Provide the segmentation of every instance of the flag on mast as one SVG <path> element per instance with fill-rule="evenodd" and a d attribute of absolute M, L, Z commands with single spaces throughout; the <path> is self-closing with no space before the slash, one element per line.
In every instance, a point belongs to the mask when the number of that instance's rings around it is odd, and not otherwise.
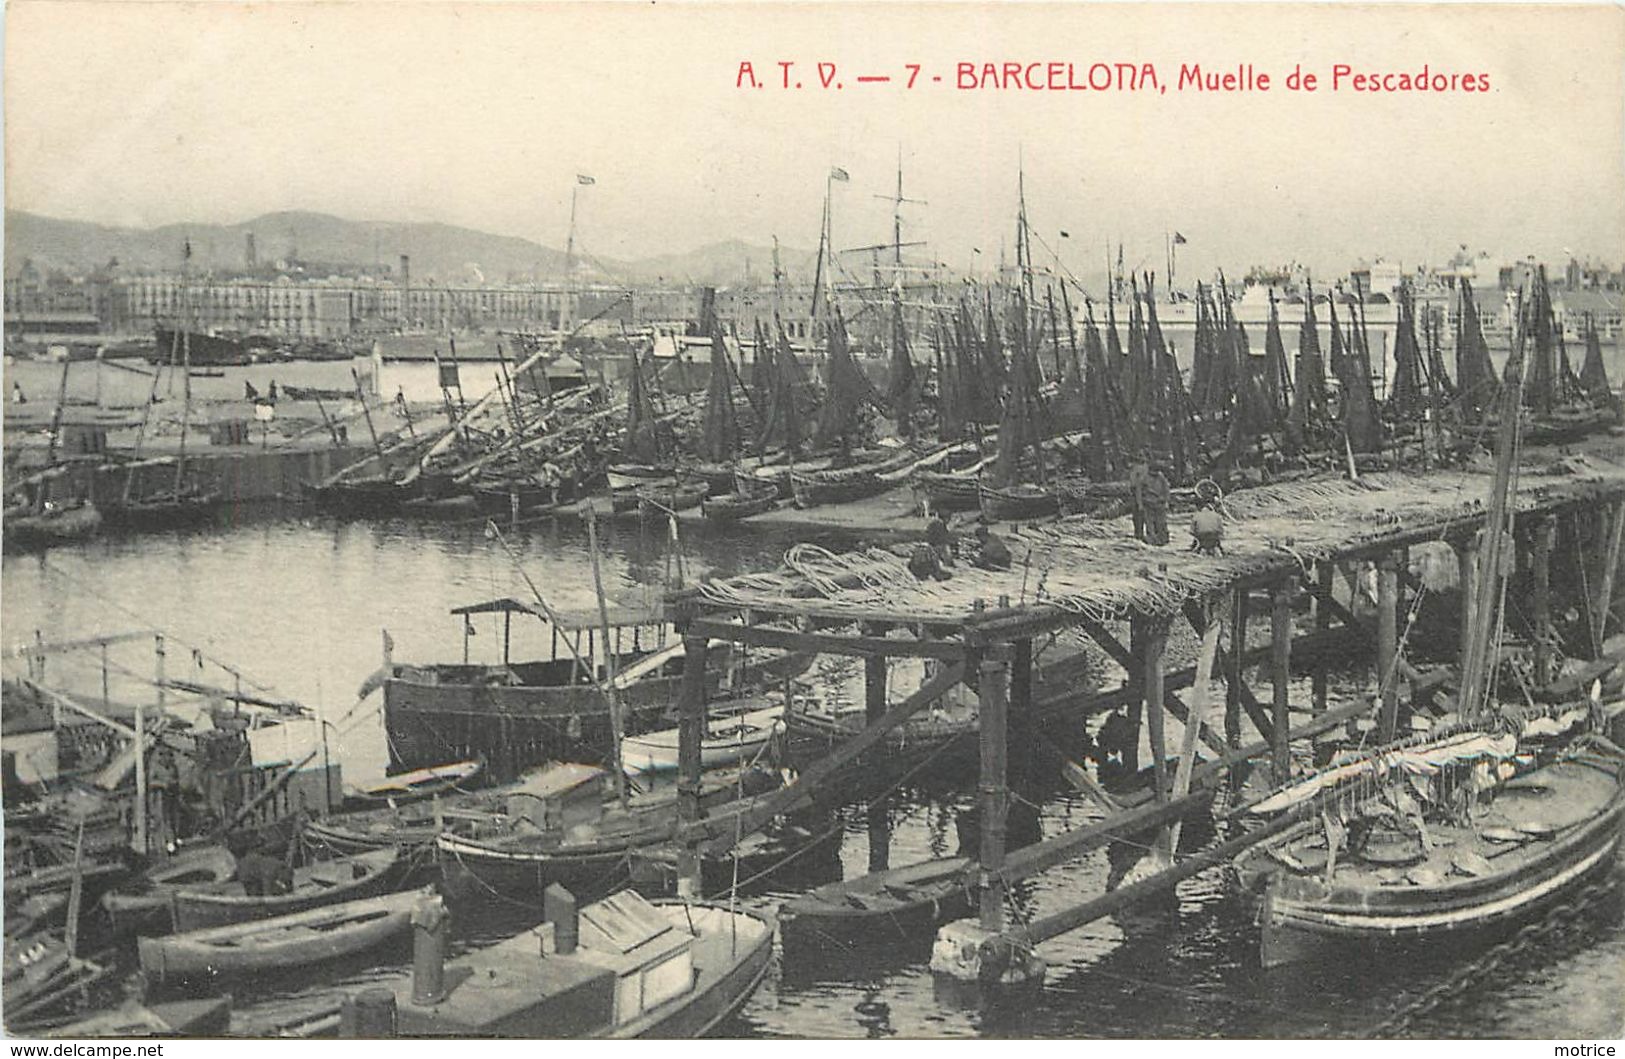
<path fill-rule="evenodd" d="M 583 186 L 590 186 L 595 184 L 595 180 L 592 176 L 579 174 L 577 176 L 577 184 Z"/>
<path fill-rule="evenodd" d="M 844 182 L 850 181 L 849 175 L 843 168 L 837 167 L 832 167 L 830 171 L 830 179 L 835 181 Z"/>
<path fill-rule="evenodd" d="M 1189 241 L 1182 234 L 1176 231 L 1174 232 L 1172 241 L 1174 245 L 1180 245 L 1185 244 Z"/>

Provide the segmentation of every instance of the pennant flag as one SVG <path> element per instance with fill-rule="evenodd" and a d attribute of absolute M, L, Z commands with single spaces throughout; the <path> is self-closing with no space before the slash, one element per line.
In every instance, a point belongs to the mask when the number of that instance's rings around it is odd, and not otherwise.
<path fill-rule="evenodd" d="M 1176 231 L 1173 236 L 1173 243 L 1177 245 L 1187 244 L 1188 240 L 1182 234 Z"/>
<path fill-rule="evenodd" d="M 1061 238 L 1069 238 L 1069 232 L 1065 230 L 1060 230 L 1059 234 Z"/>
<path fill-rule="evenodd" d="M 578 185 L 587 186 L 594 185 L 596 180 L 592 177 L 587 175 L 578 174 L 577 179 Z"/>
<path fill-rule="evenodd" d="M 844 169 L 837 167 L 832 167 L 830 173 L 830 179 L 835 181 L 846 182 L 850 180 L 849 175 Z"/>

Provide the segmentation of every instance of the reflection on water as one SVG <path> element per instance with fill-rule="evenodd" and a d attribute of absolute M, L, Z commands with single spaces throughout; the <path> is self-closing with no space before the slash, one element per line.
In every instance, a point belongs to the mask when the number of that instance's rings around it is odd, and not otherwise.
<path fill-rule="evenodd" d="M 482 598 L 529 598 L 529 590 L 480 521 L 345 523 L 300 512 L 251 511 L 202 530 L 100 540 L 39 555 L 6 556 L 0 588 L 8 646 L 39 633 L 48 641 L 153 626 L 242 667 L 247 677 L 286 697 L 313 704 L 348 727 L 338 748 L 351 784 L 380 774 L 387 758 L 375 699 L 355 710 L 356 685 L 380 663 L 382 629 L 388 629 L 400 660 L 460 658 L 461 626 L 447 610 Z M 929 949 L 837 956 L 822 966 L 777 967 L 727 1032 L 737 1036 L 921 1037 L 986 1035 L 1048 1037 L 1252 1037 L 1357 1035 L 1421 994 L 1435 975 L 1479 951 L 1474 943 L 1432 946 L 1423 959 L 1374 967 L 1344 958 L 1267 974 L 1256 970 L 1256 932 L 1219 871 L 1183 883 L 1172 914 L 1118 916 L 1096 922 L 1041 947 L 1051 969 L 1042 998 L 1018 1011 L 970 1010 L 940 1001 L 922 955 Z M 1410 1032 L 1418 1036 L 1612 1037 L 1625 1025 L 1625 910 L 1617 893 L 1553 938 L 1495 969 L 1463 996 L 1440 1006 Z M 587 607 L 594 601 L 584 526 L 563 518 L 519 528 L 509 538 L 537 586 L 558 607 Z M 609 594 L 630 600 L 658 590 L 675 567 L 667 525 L 618 522 L 601 526 L 601 568 Z M 963 791 L 902 792 L 891 802 L 892 866 L 957 852 L 957 815 L 972 802 L 969 777 Z M 683 573 L 689 580 L 770 566 L 791 540 L 761 527 L 740 525 L 721 535 L 682 534 Z M 1077 892 L 1099 892 L 1107 870 L 1105 854 L 1097 853 L 1012 888 L 1012 915 L 1021 920 L 1055 911 Z M 363 981 L 408 955 L 395 950 L 322 973 L 272 977 L 235 987 L 241 1005 L 310 997 L 342 980 Z M 840 862 L 847 878 L 867 871 L 872 853 L 865 810 L 853 806 L 841 812 Z M 1036 828 L 1048 836 L 1097 818 L 1097 809 L 1076 795 L 1043 797 Z M 533 909 L 487 906 L 479 922 L 464 921 L 464 945 L 500 936 L 536 919 Z M 546 630 L 515 623 L 514 654 L 547 650 Z M 100 681 L 96 665 L 53 658 L 55 679 Z M 151 644 L 115 650 L 116 663 L 150 674 Z M 471 656 L 492 659 L 501 651 L 499 631 L 477 626 Z M 743 905 L 771 911 L 788 895 L 769 891 L 739 898 Z M 171 648 L 168 674 L 196 664 L 187 651 Z"/>

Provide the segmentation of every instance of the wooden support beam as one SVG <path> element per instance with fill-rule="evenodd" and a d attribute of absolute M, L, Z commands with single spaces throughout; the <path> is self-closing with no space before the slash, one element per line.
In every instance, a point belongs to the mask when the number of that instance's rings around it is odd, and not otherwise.
<path fill-rule="evenodd" d="M 679 702 L 679 736 L 677 793 L 679 824 L 685 831 L 685 840 L 678 854 L 678 887 L 680 896 L 698 897 L 701 891 L 699 851 L 689 833 L 700 821 L 702 746 L 706 725 L 706 695 L 705 678 L 709 637 L 695 630 L 692 623 L 683 631 L 685 662 Z"/>
<path fill-rule="evenodd" d="M 1290 724 L 1290 666 L 1293 620 L 1294 581 L 1285 578 L 1272 592 L 1272 619 L 1271 623 L 1273 708 L 1271 740 L 1272 744 L 1272 777 L 1277 785 L 1284 784 L 1290 776 L 1290 759 L 1287 735 Z"/>
<path fill-rule="evenodd" d="M 1145 712 L 1145 695 L 1144 628 L 1143 619 L 1134 616 L 1130 621 L 1129 663 L 1126 669 L 1128 684 L 1133 687 L 1135 692 L 1128 700 L 1127 715 L 1129 735 L 1128 741 L 1122 752 L 1123 766 L 1129 775 L 1137 774 L 1139 770 L 1139 747 Z"/>
<path fill-rule="evenodd" d="M 1242 679 L 1246 655 L 1246 629 L 1248 614 L 1248 595 L 1243 589 L 1232 588 L 1230 602 L 1230 648 L 1226 657 L 1219 661 L 1227 683 L 1225 725 L 1227 743 L 1233 750 L 1241 746 L 1241 715 L 1244 696 L 1247 690 Z"/>
<path fill-rule="evenodd" d="M 1221 622 L 1212 620 L 1205 623 L 1207 627 L 1200 645 L 1191 701 L 1190 715 L 1186 721 L 1179 760 L 1177 764 L 1172 795 L 1174 799 L 1184 798 L 1189 792 L 1194 768 L 1199 733 L 1207 711 L 1207 701 L 1217 654 Z M 1162 844 L 1165 856 L 1170 860 L 1177 851 L 1182 821 L 1176 819 L 1166 830 Z"/>
<path fill-rule="evenodd" d="M 690 631 L 707 637 L 758 646 L 777 647 L 797 651 L 863 656 L 932 658 L 951 662 L 963 659 L 965 649 L 961 644 L 943 641 L 925 641 L 864 635 L 849 636 L 761 626 L 748 626 L 734 622 L 700 618 L 689 622 Z"/>
<path fill-rule="evenodd" d="M 1552 629 L 1550 605 L 1550 558 L 1555 520 L 1548 515 L 1536 521 L 1532 529 L 1530 546 L 1531 550 L 1532 598 L 1533 605 L 1535 678 L 1538 685 L 1543 686 L 1551 682 L 1553 675 L 1553 662 L 1551 649 Z"/>
<path fill-rule="evenodd" d="M 1323 559 L 1316 563 L 1316 590 L 1311 593 L 1311 605 L 1313 613 L 1313 625 L 1316 633 L 1325 633 L 1330 627 L 1332 614 L 1330 609 L 1322 600 L 1332 597 L 1336 565 L 1330 559 Z M 1326 660 L 1323 654 L 1316 659 L 1312 680 L 1312 711 L 1318 714 L 1327 708 L 1329 689 L 1329 672 Z"/>
<path fill-rule="evenodd" d="M 1107 628 L 1085 617 L 1079 624 L 1103 650 L 1122 666 L 1129 675 L 1129 679 L 1123 687 L 1115 699 L 1110 705 L 1103 704 L 1102 708 L 1110 709 L 1121 703 L 1129 703 L 1132 712 L 1134 700 L 1140 693 L 1141 681 L 1136 679 L 1137 667 L 1143 668 L 1143 663 L 1137 663 L 1131 649 L 1123 645 Z M 1165 674 L 1162 701 L 1164 708 L 1183 724 L 1188 723 L 1189 711 L 1174 689 L 1188 687 L 1195 672 L 1194 667 L 1187 667 L 1170 674 Z M 1216 751 L 1222 751 L 1223 745 L 1210 727 L 1203 730 L 1203 741 Z M 1041 710 L 1054 708 L 1058 703 L 1058 697 L 1051 696 L 1038 705 Z M 1131 721 L 1136 716 L 1131 712 Z"/>
<path fill-rule="evenodd" d="M 1396 557 L 1390 552 L 1380 557 L 1377 563 L 1378 575 L 1378 601 L 1377 670 L 1381 705 L 1379 729 L 1379 741 L 1385 743 L 1393 741 L 1397 729 L 1398 639 L 1398 569 Z"/>
<path fill-rule="evenodd" d="M 1200 788 L 1211 779 L 1240 764 L 1269 752 L 1272 745 L 1267 741 L 1255 741 L 1195 767 L 1192 771 L 1191 784 L 1194 793 L 1161 804 L 1149 803 L 1082 828 L 1052 837 L 1010 853 L 1005 859 L 1003 875 L 1006 881 L 1014 881 L 1044 871 L 1117 839 L 1131 838 L 1185 816 L 1206 806 L 1211 793 Z M 1307 739 L 1369 712 L 1369 703 L 1362 701 L 1329 710 L 1289 733 L 1290 739 Z"/>
<path fill-rule="evenodd" d="M 1021 789 L 1032 774 L 1036 722 L 1032 692 L 1033 680 L 1033 643 L 1029 638 L 1013 642 L 1010 664 L 1010 689 L 1007 726 L 1008 758 L 1007 776 Z"/>
<path fill-rule="evenodd" d="M 1187 858 L 1138 882 L 1122 887 L 1076 906 L 1035 919 L 1008 937 L 1007 944 L 1027 947 L 1075 929 L 1153 894 L 1169 889 L 1181 881 L 1221 863 L 1240 852 L 1289 830 L 1318 811 L 1322 799 L 1317 798 L 1290 809 L 1268 823 Z"/>
<path fill-rule="evenodd" d="M 1168 756 L 1164 708 L 1164 659 L 1168 629 L 1166 621 L 1158 618 L 1142 619 L 1142 651 L 1143 667 L 1142 688 L 1150 748 L 1153 760 L 1153 791 L 1155 800 L 1160 803 L 1167 801 L 1168 782 L 1166 761 Z"/>
<path fill-rule="evenodd" d="M 980 688 L 978 712 L 980 741 L 979 802 L 981 835 L 978 862 L 980 867 L 979 918 L 982 929 L 991 933 L 1002 931 L 1004 924 L 1004 905 L 1005 821 L 1008 799 L 1007 777 L 1007 710 L 1008 670 L 1003 662 L 984 660 L 980 670 Z"/>

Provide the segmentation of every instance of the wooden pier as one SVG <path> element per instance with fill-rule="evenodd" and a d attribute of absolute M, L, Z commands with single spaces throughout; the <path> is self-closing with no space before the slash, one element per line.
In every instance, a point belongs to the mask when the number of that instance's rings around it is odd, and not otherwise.
<path fill-rule="evenodd" d="M 1017 983 L 1043 977 L 1032 946 L 1176 884 L 1298 821 L 1299 811 L 1176 861 L 1178 823 L 1209 805 L 1216 785 L 1262 763 L 1275 784 L 1291 778 L 1293 744 L 1352 724 L 1391 740 L 1413 710 L 1452 707 L 1449 670 L 1420 668 L 1405 657 L 1405 632 L 1420 585 L 1411 570 L 1411 549 L 1452 548 L 1463 600 L 1472 600 L 1491 469 L 1390 473 L 1260 487 L 1226 498 L 1223 554 L 1199 555 L 1177 528 L 1168 547 L 1136 541 L 1128 520 L 1068 519 L 1010 530 L 1013 567 L 1002 572 L 955 565 L 948 580 L 916 580 L 900 556 L 879 548 L 839 555 L 804 545 L 791 550 L 782 569 L 707 583 L 668 599 L 692 653 L 714 640 L 856 656 L 865 659 L 868 728 L 756 811 L 763 820 L 794 806 L 895 727 L 959 682 L 977 691 L 980 705 L 978 920 L 945 927 L 932 966 L 966 978 Z M 1625 508 L 1625 448 L 1608 438 L 1581 452 L 1530 449 L 1523 463 L 1514 514 L 1521 627 L 1541 671 L 1549 674 L 1562 636 L 1554 627 L 1555 596 L 1566 591 L 1582 618 L 1562 646 L 1569 655 L 1597 657 L 1610 627 Z M 1103 821 L 1007 852 L 1006 815 L 1019 756 L 1010 753 L 1034 715 L 1031 670 L 1047 637 L 1083 638 L 1121 666 L 1127 677 L 1119 688 L 1074 692 L 1099 711 L 1120 710 L 1133 731 L 1120 749 L 1131 772 L 1142 741 L 1148 743 L 1154 779 L 1148 800 L 1128 810 L 1110 806 Z M 1078 894 L 1070 906 L 1014 930 L 1005 917 L 1008 885 L 1122 838 L 1158 835 L 1150 865 L 1109 894 Z M 1361 644 L 1376 661 L 1374 700 L 1330 708 L 1325 650 L 1313 653 L 1312 701 L 1294 711 L 1290 685 L 1295 652 L 1332 637 Z M 936 671 L 917 692 L 887 708 L 884 696 L 888 658 L 930 658 Z M 697 790 L 700 689 L 697 683 L 683 700 L 682 784 Z M 689 797 L 682 830 L 691 888 L 699 849 L 726 848 Z M 1171 673 L 1168 640 L 1183 621 L 1202 642 L 1194 665 Z M 1224 681 L 1222 739 L 1205 705 L 1210 676 Z M 1247 625 L 1251 615 L 1268 615 L 1268 646 L 1248 647 Z M 1246 678 L 1252 664 L 1260 664 L 1272 688 L 1256 693 Z"/>

